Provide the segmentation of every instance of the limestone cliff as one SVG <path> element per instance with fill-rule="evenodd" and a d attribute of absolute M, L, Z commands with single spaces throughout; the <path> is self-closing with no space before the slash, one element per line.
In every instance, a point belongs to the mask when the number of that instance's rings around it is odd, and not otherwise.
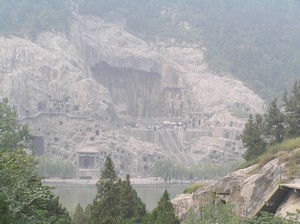
<path fill-rule="evenodd" d="M 11 104 L 15 106 L 19 113 L 21 118 L 36 115 L 43 112 L 58 113 L 65 113 L 76 116 L 83 116 L 105 120 L 110 119 L 109 107 L 111 106 L 111 100 L 108 91 L 89 76 L 84 64 L 78 55 L 77 51 L 71 43 L 62 35 L 48 33 L 40 36 L 36 43 L 15 37 L 8 38 L 0 37 L 1 50 L 1 74 L 0 78 L 1 86 L 0 93 L 2 97 L 9 97 Z"/>
<path fill-rule="evenodd" d="M 240 143 L 240 135 L 246 119 L 238 116 L 233 113 L 235 111 L 240 111 L 244 113 L 263 113 L 264 109 L 264 102 L 255 94 L 240 82 L 231 78 L 227 75 L 221 74 L 214 74 L 206 69 L 207 67 L 203 60 L 203 52 L 200 44 L 196 45 L 192 45 L 180 43 L 164 42 L 154 42 L 148 43 L 140 39 L 125 31 L 122 25 L 106 23 L 98 17 L 83 17 L 77 16 L 73 28 L 74 34 L 71 36 L 75 44 L 82 49 L 83 58 L 90 67 L 95 68 L 103 61 L 107 63 L 111 66 L 122 68 L 131 68 L 143 71 L 153 71 L 161 74 L 161 88 L 173 87 L 186 88 L 190 91 L 191 98 L 198 104 L 192 110 L 198 110 L 202 115 L 194 120 L 194 127 L 212 130 L 211 137 L 204 136 L 193 140 L 198 143 L 192 145 L 192 152 L 207 150 L 208 155 L 213 150 L 220 151 L 220 154 L 225 154 L 216 157 L 215 162 L 228 161 L 228 157 L 233 159 L 240 158 L 243 153 L 242 147 Z M 204 161 L 211 162 L 211 156 L 205 156 Z M 172 106 L 176 103 L 172 101 Z M 147 74 L 150 76 L 154 74 Z"/>
<path fill-rule="evenodd" d="M 226 76 L 216 75 L 208 71 L 204 62 L 201 44 L 193 45 L 172 42 L 146 42 L 127 32 L 122 25 L 104 22 L 100 17 L 74 15 L 69 34 L 47 32 L 40 34 L 34 42 L 16 37 L 0 37 L 0 97 L 8 97 L 12 105 L 16 107 L 21 122 L 29 124 L 35 136 L 44 136 L 46 155 L 68 159 L 80 166 L 77 155 L 82 149 L 92 146 L 99 154 L 105 149 L 107 153 L 118 154 L 117 148 L 126 150 L 122 155 L 116 156 L 117 166 L 124 169 L 134 175 L 149 175 L 148 170 L 156 159 L 164 157 L 162 147 L 154 143 L 142 143 L 134 138 L 130 138 L 132 144 L 120 143 L 123 137 L 110 139 L 111 133 L 115 133 L 116 124 L 121 119 L 121 127 L 126 119 L 135 121 L 139 118 L 143 118 L 141 124 L 145 125 L 160 119 L 182 121 L 192 129 L 206 130 L 209 134 L 199 138 L 200 134 L 186 140 L 194 142 L 188 152 L 195 155 L 198 161 L 216 162 L 227 161 L 229 157 L 240 158 L 243 151 L 238 138 L 246 120 L 232 115 L 235 110 L 255 113 L 264 111 L 264 102 L 240 82 Z M 144 169 L 137 169 L 131 156 L 138 154 L 137 160 Z M 206 157 L 196 156 L 205 151 L 209 151 Z M 216 150 L 218 156 L 212 157 L 210 151 Z M 101 158 L 95 157 L 99 163 L 95 168 L 101 167 Z M 147 145 L 140 154 L 139 149 L 141 145 Z M 112 147 L 119 144 L 123 145 L 119 147 Z M 128 166 L 121 161 L 127 161 Z"/>

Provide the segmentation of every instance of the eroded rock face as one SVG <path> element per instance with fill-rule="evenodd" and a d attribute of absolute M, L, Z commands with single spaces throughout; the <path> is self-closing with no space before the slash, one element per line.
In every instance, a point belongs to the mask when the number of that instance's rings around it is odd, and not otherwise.
<path fill-rule="evenodd" d="M 166 117 L 170 119 L 178 118 L 186 121 L 192 127 L 211 131 L 211 136 L 195 139 L 193 141 L 191 152 L 196 154 L 200 161 L 215 162 L 228 162 L 228 158 L 234 160 L 240 158 L 245 150 L 241 147 L 240 136 L 244 125 L 247 119 L 239 117 L 233 112 L 250 113 L 263 113 L 265 105 L 261 99 L 241 82 L 233 79 L 225 74 L 214 74 L 207 70 L 202 50 L 201 45 L 194 45 L 159 42 L 148 43 L 126 32 L 122 25 L 105 23 L 100 18 L 91 16 L 77 16 L 73 26 L 72 40 L 81 50 L 85 62 L 96 71 L 104 62 L 115 68 L 122 68 L 119 73 L 130 74 L 129 69 L 151 72 L 147 75 L 151 77 L 151 73 L 160 75 L 161 83 L 150 88 L 156 93 L 163 92 L 171 88 L 188 89 L 188 99 L 174 92 L 171 99 L 166 98 L 164 104 L 170 103 L 170 107 L 159 108 L 160 102 L 156 99 L 163 98 L 159 94 L 151 96 L 149 91 L 148 99 L 155 99 L 148 105 L 142 99 L 147 93 L 147 88 L 141 88 L 141 92 L 132 94 L 135 101 L 128 99 L 130 94 L 115 87 L 110 93 L 128 97 L 122 101 L 131 103 L 125 104 L 117 103 L 116 110 L 126 114 L 142 116 L 148 115 Z M 217 151 L 218 156 L 210 155 L 212 150 Z M 101 72 L 95 72 L 93 76 L 98 77 Z M 187 116 L 183 116 L 183 111 L 188 111 Z M 182 101 L 191 103 L 186 106 Z M 154 109 L 147 110 L 152 104 Z M 178 105 L 174 112 L 173 105 Z M 172 110 L 172 113 L 165 113 Z M 201 153 L 201 158 L 197 155 Z M 203 154 L 203 151 L 209 152 Z"/>
<path fill-rule="evenodd" d="M 179 196 L 172 200 L 179 217 L 184 218 L 190 209 L 196 210 L 207 203 L 208 196 L 214 192 L 218 194 L 220 199 L 225 201 L 225 202 L 233 205 L 236 213 L 240 216 L 244 217 L 253 216 L 257 210 L 259 206 L 263 204 L 269 193 L 277 187 L 278 187 L 279 180 L 284 174 L 280 172 L 284 169 L 284 164 L 279 161 L 279 159 L 274 159 L 262 167 L 261 168 L 256 165 L 233 172 L 223 178 L 212 184 L 200 189 L 194 193 L 188 196 Z"/>
<path fill-rule="evenodd" d="M 206 121 L 206 125 L 209 130 L 211 130 L 211 136 L 202 136 L 198 138 L 194 139 L 191 149 L 195 156 L 201 164 L 206 163 L 229 163 L 237 160 L 242 157 L 244 150 L 242 144 L 240 140 L 240 136 L 246 120 L 245 118 L 239 118 L 233 115 L 231 111 L 224 109 L 220 110 L 216 112 Z"/>
<path fill-rule="evenodd" d="M 212 111 L 217 112 L 225 109 L 230 110 L 238 109 L 244 111 L 255 114 L 256 113 L 264 113 L 264 102 L 252 91 L 243 85 L 243 83 L 225 76 L 221 77 L 210 74 L 204 73 L 196 74 L 189 74 L 187 77 L 188 82 L 191 86 L 193 92 L 200 103 L 204 105 L 205 111 L 209 113 Z"/>
<path fill-rule="evenodd" d="M 240 158 L 243 151 L 239 141 L 239 136 L 246 120 L 232 116 L 232 110 L 255 113 L 264 111 L 264 105 L 262 100 L 240 82 L 227 77 L 216 76 L 208 71 L 206 65 L 203 61 L 203 53 L 200 45 L 194 45 L 159 42 L 148 43 L 127 32 L 121 25 L 103 22 L 99 17 L 74 15 L 73 23 L 68 36 L 57 33 L 46 33 L 40 34 L 35 42 L 15 37 L 0 37 L 0 96 L 9 98 L 10 103 L 17 108 L 21 122 L 29 124 L 35 135 L 44 137 L 46 154 L 67 159 L 76 162 L 76 153 L 85 147 L 97 148 L 99 153 L 103 150 L 101 145 L 109 141 L 103 139 L 100 135 L 106 136 L 105 132 L 97 135 L 95 131 L 104 129 L 108 131 L 112 131 L 111 121 L 120 115 L 130 116 L 134 119 L 138 117 L 144 117 L 155 120 L 160 117 L 170 119 L 184 120 L 192 128 L 204 129 L 210 133 L 201 139 L 194 139 L 190 152 L 200 161 L 204 160 L 211 163 L 211 152 L 203 157 L 205 151 L 216 150 L 218 156 L 214 157 L 214 162 L 227 161 L 232 154 Z M 116 157 L 117 166 L 136 175 L 149 175 L 145 169 L 136 169 L 130 164 L 135 162 L 131 159 L 133 154 L 139 152 L 139 147 L 146 149 L 140 155 L 152 155 L 136 159 L 145 167 L 151 167 L 158 157 L 162 157 L 158 151 L 159 147 L 154 144 L 147 145 L 136 140 L 133 147 L 129 144 L 122 145 L 125 151 L 133 151 L 126 156 Z M 118 82 L 109 76 L 113 69 L 106 70 L 101 67 L 101 63 L 120 70 L 119 75 L 127 76 L 124 82 Z M 104 147 L 108 152 L 115 153 L 115 147 Z M 130 80 L 135 85 L 127 85 L 123 83 Z M 122 165 L 122 161 L 128 161 L 128 166 Z M 139 84 L 144 80 L 149 80 L 143 85 Z M 110 86 L 111 82 L 115 82 L 114 86 Z"/>
<path fill-rule="evenodd" d="M 1 86 L 0 93 L 2 97 L 9 97 L 11 104 L 15 106 L 20 114 L 20 118 L 30 116 L 34 116 L 41 112 L 50 113 L 58 112 L 72 115 L 83 116 L 94 119 L 98 119 L 109 120 L 111 115 L 109 111 L 111 104 L 111 100 L 109 92 L 88 75 L 87 71 L 84 69 L 84 65 L 78 56 L 76 49 L 71 45 L 65 37 L 49 33 L 39 36 L 37 43 L 33 43 L 27 40 L 14 37 L 10 38 L 0 37 L 1 50 L 1 74 L 0 78 L 1 82 Z"/>

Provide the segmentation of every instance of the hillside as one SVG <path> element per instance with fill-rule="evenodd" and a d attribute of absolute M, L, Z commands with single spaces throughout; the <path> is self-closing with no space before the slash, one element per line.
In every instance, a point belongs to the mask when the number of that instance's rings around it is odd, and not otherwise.
<path fill-rule="evenodd" d="M 201 161 L 207 163 L 211 162 L 226 163 L 241 158 L 243 151 L 239 139 L 245 119 L 236 115 L 231 111 L 240 111 L 256 113 L 264 111 L 264 102 L 240 82 L 229 77 L 220 77 L 211 73 L 203 60 L 203 53 L 200 47 L 170 46 L 164 42 L 148 43 L 129 33 L 119 23 L 108 23 L 97 17 L 74 14 L 71 27 L 68 34 L 51 32 L 42 32 L 34 41 L 19 37 L 0 37 L 3 48 L 1 50 L 1 97 L 8 97 L 12 105 L 16 107 L 21 122 L 29 125 L 34 136 L 41 136 L 43 147 L 38 150 L 42 155 L 71 161 L 76 167 L 100 168 L 106 155 L 113 154 L 119 172 L 129 172 L 133 175 L 150 175 L 150 169 L 158 158 L 170 158 L 181 164 L 188 165 L 189 157 L 195 158 L 192 162 L 197 164 Z M 162 122 L 167 120 L 184 123 L 187 129 L 178 128 L 171 130 L 168 135 L 148 129 L 149 125 L 162 125 L 155 122 Z M 195 149 L 193 145 L 197 139 L 203 142 L 207 152 L 215 151 L 204 156 L 200 149 Z M 134 123 L 138 123 L 140 128 L 129 132 L 123 129 Z M 137 153 L 141 144 L 147 145 L 143 154 Z M 123 134 L 133 136 L 131 145 L 125 143 L 129 138 Z M 179 151 L 186 147 L 184 155 Z M 166 142 L 170 134 L 174 136 Z M 142 140 L 150 143 L 138 143 Z M 98 162 L 93 162 L 94 155 Z M 177 146 L 171 146 L 175 141 Z M 97 173 L 99 169 L 93 169 Z"/>
<path fill-rule="evenodd" d="M 297 50 L 299 43 L 300 20 L 298 11 L 300 6 L 299 2 L 294 0 L 286 2 L 278 1 L 228 1 L 224 0 L 210 1 L 196 1 L 192 0 L 178 1 L 145 1 L 141 4 L 130 1 L 111 1 L 109 2 L 88 0 L 78 4 L 80 13 L 99 15 L 109 21 L 121 21 L 129 31 L 147 40 L 160 40 L 175 43 L 200 44 L 204 50 L 205 60 L 211 70 L 219 73 L 229 72 L 236 78 L 244 82 L 262 97 L 269 100 L 276 96 L 280 96 L 285 88 L 289 87 L 299 76 L 299 66 L 297 62 L 300 56 Z"/>
<path fill-rule="evenodd" d="M 99 16 L 109 22 L 117 22 L 121 24 L 130 32 L 144 40 L 151 41 L 159 40 L 173 44 L 200 44 L 204 52 L 205 60 L 211 71 L 221 74 L 228 72 L 238 79 L 246 83 L 248 87 L 257 92 L 263 99 L 271 100 L 274 96 L 280 96 L 285 88 L 289 87 L 299 75 L 299 67 L 298 60 L 300 56 L 298 51 L 299 41 L 300 20 L 298 11 L 300 6 L 299 2 L 295 0 L 284 2 L 278 0 L 270 2 L 252 1 L 229 1 L 222 0 L 212 1 L 197 1 L 193 0 L 175 1 L 166 0 L 162 1 L 108 1 L 84 0 L 78 1 L 70 0 L 62 2 L 45 0 L 39 1 L 26 1 L 12 2 L 3 0 L 0 6 L 0 32 L 4 35 L 12 35 L 25 36 L 34 40 L 40 32 L 49 31 L 60 31 L 69 32 L 72 18 L 72 10 L 77 10 L 82 14 Z"/>

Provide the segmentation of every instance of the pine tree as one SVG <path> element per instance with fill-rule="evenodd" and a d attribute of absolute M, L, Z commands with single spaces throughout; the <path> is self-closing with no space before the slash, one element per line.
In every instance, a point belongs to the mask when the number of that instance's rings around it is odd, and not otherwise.
<path fill-rule="evenodd" d="M 289 97 L 287 91 L 285 93 L 283 98 L 284 104 L 285 116 L 286 134 L 286 138 L 292 138 L 299 137 L 300 135 L 300 79 L 299 81 L 295 83 L 291 91 L 291 92 Z"/>
<path fill-rule="evenodd" d="M 120 183 L 120 187 L 121 187 L 120 191 L 121 195 L 121 206 L 123 217 L 125 220 L 131 218 L 134 214 L 134 210 L 133 206 L 134 202 L 132 191 L 133 190 L 131 185 L 130 183 L 130 179 L 129 175 L 127 175 L 125 180 Z"/>
<path fill-rule="evenodd" d="M 90 204 L 88 204 L 85 209 L 84 214 L 85 218 L 86 218 L 85 222 L 82 223 L 87 224 L 92 224 L 92 217 L 91 219 L 92 215 L 91 216 L 92 212 L 92 205 Z"/>
<path fill-rule="evenodd" d="M 122 217 L 120 205 L 120 193 L 119 180 L 116 173 L 114 169 L 114 165 L 110 157 L 106 157 L 105 166 L 100 178 L 97 184 L 97 193 L 92 205 L 91 212 L 91 219 L 92 223 L 103 224 L 118 224 L 122 223 Z"/>
<path fill-rule="evenodd" d="M 72 224 L 77 224 L 86 223 L 85 220 L 86 222 L 85 214 L 83 209 L 80 203 L 79 202 L 75 210 L 72 220 Z"/>
<path fill-rule="evenodd" d="M 159 202 L 158 201 L 158 206 L 155 208 L 147 219 L 147 220 L 142 223 L 147 224 L 166 224 L 164 223 L 173 224 L 178 224 L 180 223 L 178 219 L 176 218 L 175 213 L 174 207 L 170 201 L 169 195 L 167 191 L 168 190 L 165 190 Z"/>
<path fill-rule="evenodd" d="M 127 175 L 126 180 L 122 181 L 120 185 L 121 189 L 120 191 L 121 193 L 121 202 L 120 200 L 121 206 L 123 219 L 125 220 L 125 223 L 140 223 L 146 213 L 146 209 L 145 205 L 138 196 L 136 191 L 132 188 L 130 181 L 130 177 L 131 176 Z"/>
<path fill-rule="evenodd" d="M 5 195 L 0 192 L 0 223 L 2 224 L 6 224 L 10 223 L 9 218 L 9 205 L 6 199 Z"/>
<path fill-rule="evenodd" d="M 97 193 L 92 205 L 87 206 L 87 208 L 85 212 L 87 217 L 90 217 L 91 223 L 104 224 L 130 224 L 141 223 L 141 221 L 144 217 L 146 213 L 145 205 L 138 196 L 136 192 L 132 187 L 130 181 L 130 176 L 128 175 L 126 176 L 126 180 L 121 180 L 116 174 L 113 163 L 110 157 L 107 157 L 104 168 L 102 172 L 101 176 L 97 184 Z"/>
<path fill-rule="evenodd" d="M 266 148 L 266 143 L 263 138 L 262 134 L 263 130 L 263 119 L 261 115 L 257 114 L 254 119 L 252 115 L 251 114 L 245 126 L 242 135 L 242 141 L 243 145 L 246 149 L 246 151 L 244 155 L 244 157 L 247 161 L 252 160 L 256 158 L 260 155 L 265 152 Z"/>
<path fill-rule="evenodd" d="M 141 223 L 141 222 L 143 219 L 147 214 L 146 210 L 146 206 L 145 204 L 138 195 L 136 191 L 133 189 L 132 193 L 134 201 L 134 220 L 135 218 L 136 222 Z"/>
<path fill-rule="evenodd" d="M 263 133 L 264 137 L 268 140 L 268 143 L 273 144 L 277 143 L 282 142 L 285 136 L 284 121 L 284 115 L 280 110 L 277 104 L 277 99 L 275 98 L 270 104 L 267 109 L 267 111 L 265 115 L 264 116 L 264 129 Z"/>

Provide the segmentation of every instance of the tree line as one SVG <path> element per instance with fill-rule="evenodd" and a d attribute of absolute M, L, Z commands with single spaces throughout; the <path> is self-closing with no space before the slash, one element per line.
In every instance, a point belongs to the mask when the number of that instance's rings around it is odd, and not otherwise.
<path fill-rule="evenodd" d="M 137 223 L 146 224 L 161 224 L 165 223 L 174 224 L 179 224 L 179 220 L 175 216 L 175 212 L 170 200 L 169 195 L 167 191 L 164 192 L 157 206 L 153 211 L 148 213 L 145 205 L 137 194 L 137 192 L 132 188 L 129 175 L 127 175 L 125 180 L 121 180 L 116 173 L 113 162 L 110 157 L 107 157 L 105 163 L 104 169 L 102 171 L 101 176 L 97 184 L 97 193 L 92 203 L 87 206 L 84 211 L 80 203 L 76 208 L 73 218 L 73 224 L 79 224 L 83 223 L 92 224 L 139 224 Z"/>
<path fill-rule="evenodd" d="M 276 98 L 269 104 L 266 112 L 264 115 L 256 114 L 255 116 L 251 115 L 246 123 L 241 137 L 243 145 L 246 149 L 244 157 L 247 161 L 253 160 L 266 151 L 268 146 L 281 142 L 286 139 L 296 138 L 300 136 L 300 80 L 295 82 L 290 92 L 286 91 L 285 92 L 282 98 L 282 105 L 278 104 L 278 102 Z"/>
<path fill-rule="evenodd" d="M 44 156 L 45 157 L 39 157 L 38 160 L 38 175 L 43 177 L 45 178 L 49 178 L 58 177 L 62 179 L 70 179 L 75 178 L 76 174 L 76 169 L 72 162 L 59 159 L 48 158 Z"/>
<path fill-rule="evenodd" d="M 170 160 L 160 160 L 155 162 L 153 167 L 151 169 L 151 173 L 154 177 L 158 177 L 162 178 L 166 182 L 172 179 L 183 181 L 181 180 L 188 180 L 192 181 L 200 179 L 217 179 L 224 176 L 229 173 L 235 170 L 238 165 L 241 161 L 230 162 L 232 163 L 219 164 L 215 164 L 203 163 L 200 165 L 196 165 L 189 167 L 185 167 L 181 165 L 172 163 Z"/>

